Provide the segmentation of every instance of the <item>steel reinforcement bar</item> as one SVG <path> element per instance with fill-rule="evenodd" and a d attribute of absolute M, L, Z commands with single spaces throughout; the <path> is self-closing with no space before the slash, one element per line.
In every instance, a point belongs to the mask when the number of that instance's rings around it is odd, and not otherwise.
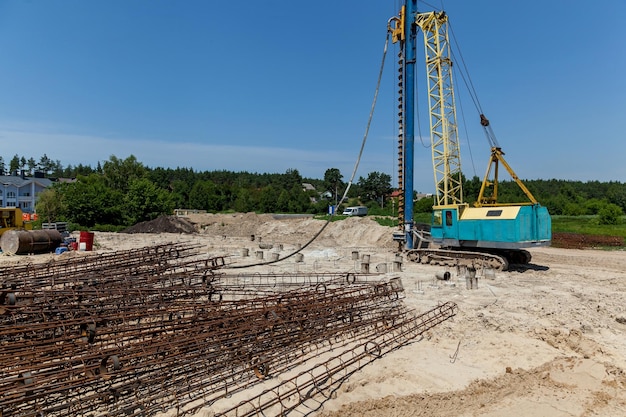
<path fill-rule="evenodd" d="M 382 332 L 368 338 L 361 339 L 327 359 L 316 363 L 307 369 L 288 379 L 282 379 L 272 386 L 232 407 L 215 412 L 215 416 L 284 416 L 295 410 L 300 410 L 300 414 L 305 414 L 309 411 L 319 409 L 324 402 L 331 397 L 331 393 L 338 388 L 352 374 L 383 355 L 407 344 L 428 330 L 456 315 L 457 307 L 455 303 L 447 302 L 419 315 L 408 315 Z"/>
<path fill-rule="evenodd" d="M 192 246 L 165 245 L 104 256 L 93 256 L 93 262 L 74 265 L 72 260 L 62 264 L 4 268 L 12 274 L 4 277 L 0 303 L 0 416 L 145 416 L 173 408 L 184 415 L 300 367 L 313 358 L 353 349 L 354 343 L 375 343 L 385 349 L 404 343 L 414 332 L 406 326 L 416 320 L 402 303 L 403 288 L 399 278 L 381 281 L 379 276 L 348 274 L 292 274 L 282 282 L 277 276 L 256 274 L 246 282 L 243 276 L 230 277 L 220 272 L 224 259 L 199 255 Z M 435 325 L 440 317 L 435 314 L 430 321 L 422 317 L 417 329 Z M 125 271 L 123 264 L 131 259 L 131 268 Z M 385 338 L 397 334 L 390 343 Z M 270 400 L 266 407 L 276 406 Z"/>

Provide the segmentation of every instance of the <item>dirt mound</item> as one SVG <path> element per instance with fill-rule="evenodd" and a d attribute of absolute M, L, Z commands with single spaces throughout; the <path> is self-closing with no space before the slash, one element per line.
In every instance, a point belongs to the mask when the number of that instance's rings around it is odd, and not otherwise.
<path fill-rule="evenodd" d="M 275 218 L 270 214 L 242 213 L 227 213 L 219 214 L 203 213 L 201 214 L 192 214 L 187 217 L 189 221 L 197 225 L 201 232 L 210 235 L 217 236 L 244 237 L 248 238 L 252 235 L 260 236 L 264 233 L 260 229 L 266 224 L 273 223 Z"/>
<path fill-rule="evenodd" d="M 624 238 L 617 236 L 595 235 L 588 235 L 572 233 L 558 232 L 552 233 L 552 246 L 561 248 L 576 249 L 607 247 L 617 247 L 624 246 Z"/>
<path fill-rule="evenodd" d="M 353 217 L 338 221 L 332 222 L 325 227 L 326 220 L 316 219 L 309 215 L 281 215 L 246 213 L 232 213 L 230 214 L 195 214 L 189 216 L 189 220 L 198 225 L 201 233 L 214 236 L 246 238 L 250 240 L 253 236 L 256 241 L 298 244 L 303 244 L 313 237 L 324 227 L 323 231 L 316 240 L 319 245 L 324 245 L 328 247 L 347 246 L 364 246 L 395 247 L 392 237 L 392 228 L 380 225 L 371 217 Z"/>
<path fill-rule="evenodd" d="M 122 231 L 122 233 L 186 233 L 188 234 L 197 232 L 196 228 L 193 223 L 183 218 L 172 216 L 162 216 L 152 220 L 138 223 Z"/>
<path fill-rule="evenodd" d="M 397 417 L 478 415 L 483 416 L 522 415 L 575 415 L 563 411 L 564 406 L 553 402 L 553 398 L 559 396 L 563 404 L 573 404 L 583 398 L 582 404 L 574 406 L 579 410 L 576 415 L 600 414 L 605 415 L 616 415 L 616 408 L 621 407 L 621 399 L 616 399 L 613 393 L 626 385 L 623 370 L 613 366 L 575 357 L 561 357 L 530 370 L 507 367 L 501 375 L 492 379 L 475 380 L 466 389 L 449 392 L 431 393 L 427 392 L 405 396 L 390 395 L 380 399 L 365 400 L 343 406 L 338 411 L 321 413 L 319 417 L 369 417 L 392 416 Z"/>

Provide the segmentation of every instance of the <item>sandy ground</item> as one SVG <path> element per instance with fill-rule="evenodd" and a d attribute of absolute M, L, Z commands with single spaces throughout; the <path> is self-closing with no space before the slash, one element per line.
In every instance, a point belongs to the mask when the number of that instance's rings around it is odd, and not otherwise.
<path fill-rule="evenodd" d="M 400 276 L 406 291 L 405 303 L 419 311 L 427 310 L 442 302 L 453 301 L 459 305 L 459 315 L 431 330 L 425 338 L 384 356 L 349 378 L 315 416 L 482 416 L 626 416 L 626 254 L 622 251 L 576 250 L 542 248 L 532 250 L 533 262 L 526 271 L 479 271 L 478 289 L 468 290 L 464 277 L 451 270 L 451 281 L 436 280 L 435 275 L 444 271 L 443 267 L 404 263 L 402 272 L 389 272 L 386 276 Z M 211 254 L 228 256 L 228 262 L 237 265 L 258 262 L 261 251 L 266 261 L 272 252 L 283 256 L 308 242 L 325 222 L 308 218 L 274 218 L 270 215 L 234 214 L 230 215 L 195 215 L 189 218 L 201 231 L 196 234 L 125 234 L 95 233 L 95 246 L 98 251 L 124 249 L 164 242 L 198 242 Z M 295 262 L 294 257 L 272 265 L 254 268 L 266 272 L 314 272 L 361 271 L 359 262 L 352 259 L 352 252 L 370 255 L 372 267 L 384 265 L 391 271 L 396 245 L 391 239 L 391 229 L 378 226 L 371 218 L 351 218 L 330 224 L 314 242 L 303 250 L 304 262 Z M 56 255 L 2 256 L 0 262 L 27 262 L 40 261 Z M 260 249 L 260 243 L 273 245 L 272 249 Z M 242 249 L 248 249 L 250 256 L 244 258 Z M 212 414 L 205 409 L 200 416 Z M 80 256 L 76 253 L 59 256 Z"/>

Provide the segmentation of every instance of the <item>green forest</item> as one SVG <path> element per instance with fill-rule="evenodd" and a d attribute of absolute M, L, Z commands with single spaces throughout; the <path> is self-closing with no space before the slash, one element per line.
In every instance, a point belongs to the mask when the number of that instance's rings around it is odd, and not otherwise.
<path fill-rule="evenodd" d="M 342 197 L 347 185 L 340 169 L 329 167 L 321 179 L 303 178 L 297 169 L 289 169 L 283 173 L 261 173 L 218 171 L 196 171 L 191 168 L 152 168 L 145 166 L 132 155 L 124 159 L 113 156 L 95 167 L 81 165 L 63 167 L 59 161 L 51 161 L 45 154 L 37 161 L 15 155 L 7 165 L 0 156 L 0 171 L 4 174 L 22 172 L 32 176 L 36 172 L 54 180 L 62 178 L 72 180 L 56 181 L 53 186 L 40 194 L 36 208 L 41 220 L 46 222 L 67 221 L 79 227 L 87 227 L 102 230 L 116 230 L 166 214 L 172 214 L 175 208 L 194 209 L 219 212 L 297 213 L 326 214 L 330 205 L 334 205 Z M 553 216 L 598 216 L 600 224 L 617 224 L 626 210 L 626 183 L 590 181 L 586 182 L 550 179 L 522 181 L 541 204 L 547 207 Z M 390 196 L 393 190 L 390 175 L 379 172 L 371 172 L 365 177 L 360 177 L 351 187 L 344 205 L 368 205 L 371 214 L 396 216 L 397 205 Z M 526 202 L 526 197 L 516 183 L 511 181 L 500 181 L 498 194 L 500 202 Z M 477 200 L 482 180 L 477 177 L 463 180 L 465 202 L 471 203 Z M 415 202 L 415 213 L 427 213 L 432 210 L 433 198 L 423 198 Z"/>

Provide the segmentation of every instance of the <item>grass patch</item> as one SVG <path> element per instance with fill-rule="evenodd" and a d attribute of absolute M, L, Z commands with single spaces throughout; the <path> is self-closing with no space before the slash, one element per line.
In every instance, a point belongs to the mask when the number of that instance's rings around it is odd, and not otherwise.
<path fill-rule="evenodd" d="M 393 227 L 397 227 L 398 225 L 398 219 L 393 217 L 388 217 L 375 216 L 374 219 L 379 225 L 384 226 Z"/>
<path fill-rule="evenodd" d="M 422 223 L 431 224 L 432 218 L 432 213 L 415 213 L 414 216 L 414 222 L 417 223 Z"/>
<path fill-rule="evenodd" d="M 313 218 L 317 220 L 321 220 L 328 221 L 330 218 L 331 222 L 347 219 L 346 218 L 350 216 L 339 215 L 341 214 L 336 214 L 333 216 L 327 214 L 323 215 L 315 215 Z"/>
<path fill-rule="evenodd" d="M 602 225 L 598 224 L 598 216 L 552 216 L 552 232 L 577 233 L 591 235 L 596 235 L 619 236 L 626 239 L 626 221 L 622 217 L 617 225 Z"/>

